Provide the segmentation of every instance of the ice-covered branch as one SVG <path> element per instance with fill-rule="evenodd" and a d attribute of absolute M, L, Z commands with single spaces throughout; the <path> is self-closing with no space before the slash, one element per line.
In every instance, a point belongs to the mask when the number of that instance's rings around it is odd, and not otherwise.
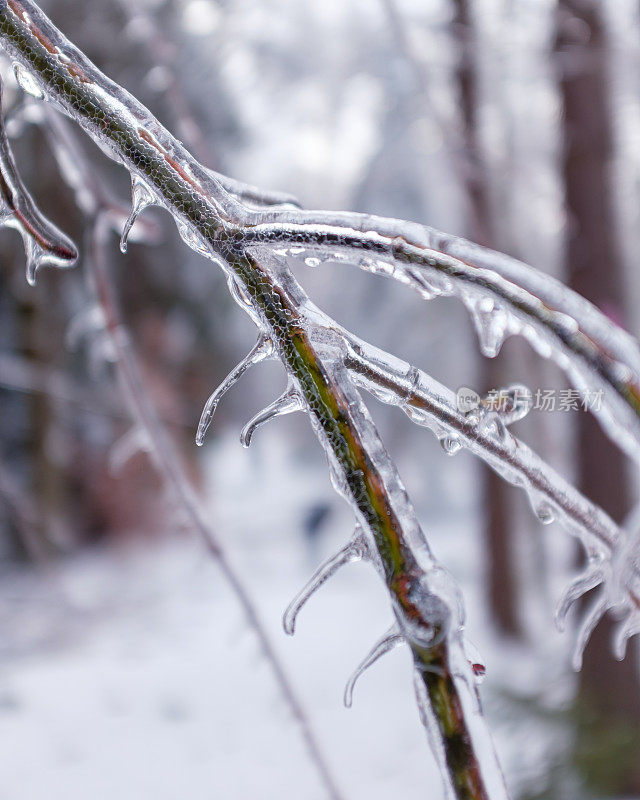
<path fill-rule="evenodd" d="M 362 215 L 303 211 L 271 195 L 250 195 L 198 163 L 134 98 L 104 76 L 51 23 L 31 0 L 0 1 L 0 42 L 20 67 L 23 83 L 73 118 L 105 152 L 128 169 L 143 203 L 163 206 L 172 216 L 185 243 L 224 269 L 233 298 L 251 317 L 287 371 L 288 391 L 257 423 L 285 409 L 304 408 L 327 455 L 334 485 L 352 506 L 366 541 L 366 550 L 388 588 L 400 638 L 409 646 L 417 673 L 418 704 L 446 778 L 447 792 L 460 800 L 499 800 L 507 795 L 479 708 L 473 665 L 466 658 L 463 640 L 464 611 L 457 587 L 445 569 L 435 560 L 396 470 L 377 433 L 353 380 L 380 394 L 385 364 L 358 364 L 353 343 L 335 323 L 312 304 L 288 268 L 286 257 L 303 258 L 309 266 L 325 261 L 346 261 L 406 283 L 426 298 L 456 293 L 471 310 L 486 355 L 496 355 L 506 335 L 521 334 L 544 356 L 555 358 L 581 390 L 606 389 L 602 421 L 618 443 L 634 456 L 640 452 L 640 358 L 636 344 L 581 298 L 523 265 L 418 225 Z M 615 548 L 616 534 L 606 516 L 563 485 L 547 486 L 555 477 L 516 446 L 505 419 L 463 420 L 451 416 L 450 396 L 438 404 L 427 381 L 416 372 L 404 373 L 392 364 L 386 391 L 397 394 L 399 379 L 411 381 L 402 403 L 413 418 L 442 419 L 449 453 L 465 444 L 487 460 L 511 480 L 524 480 L 540 518 L 572 511 L 564 521 L 576 534 L 587 539 L 589 551 L 596 557 Z M 114 338 L 122 345 L 121 332 L 114 328 Z"/>
<path fill-rule="evenodd" d="M 26 256 L 26 279 L 31 285 L 35 285 L 37 268 L 46 264 L 58 267 L 68 267 L 74 265 L 78 254 L 74 244 L 51 222 L 38 209 L 21 179 L 8 141 L 3 121 L 1 104 L 2 86 L 0 81 L 0 225 L 16 229 L 22 235 Z"/>
<path fill-rule="evenodd" d="M 280 252 L 302 259 L 310 266 L 332 261 L 352 263 L 369 272 L 398 280 L 418 292 L 424 299 L 454 295 L 461 299 L 470 312 L 484 356 L 495 357 L 507 336 L 523 336 L 540 356 L 554 360 L 582 393 L 604 391 L 602 406 L 593 408 L 605 430 L 622 449 L 636 460 L 640 459 L 640 349 L 632 337 L 609 320 L 590 303 L 554 279 L 516 260 L 466 241 L 417 224 L 359 214 L 287 209 L 254 214 L 245 236 L 263 245 L 268 243 Z"/>
<path fill-rule="evenodd" d="M 598 600 L 584 618 L 576 640 L 573 663 L 579 669 L 584 648 L 596 622 L 609 610 L 616 611 L 621 618 L 614 650 L 622 658 L 627 640 L 638 631 L 640 624 L 640 525 L 622 531 L 604 511 L 585 497 L 507 429 L 508 420 L 526 413 L 515 405 L 501 417 L 488 404 L 462 412 L 458 407 L 454 393 L 417 368 L 344 332 L 348 353 L 345 362 L 355 383 L 371 393 L 382 402 L 398 406 L 414 422 L 429 429 L 437 436 L 446 452 L 451 454 L 464 447 L 480 458 L 508 482 L 524 489 L 539 520 L 544 524 L 557 520 L 568 533 L 579 539 L 584 547 L 587 564 L 585 571 L 566 588 L 557 605 L 556 622 L 562 630 L 568 612 L 577 600 L 591 590 L 600 586 Z"/>
<path fill-rule="evenodd" d="M 473 678 L 462 671 L 462 608 L 453 580 L 433 559 L 408 498 L 362 402 L 341 363 L 341 342 L 329 320 L 314 308 L 284 264 L 246 235 L 248 225 L 263 213 L 276 213 L 285 209 L 256 210 L 239 202 L 127 93 L 106 78 L 56 30 L 33 2 L 11 0 L 0 7 L 0 37 L 2 44 L 44 96 L 75 119 L 106 153 L 129 169 L 173 216 L 183 239 L 190 247 L 219 264 L 226 272 L 234 298 L 270 338 L 328 456 L 335 484 L 350 501 L 377 555 L 378 566 L 392 597 L 395 616 L 424 681 L 424 693 L 433 709 L 432 733 L 445 755 L 446 783 L 455 797 L 477 800 L 507 796 L 474 695 Z M 433 662 L 438 663 L 438 680 L 434 680 Z"/>
<path fill-rule="evenodd" d="M 536 514 L 546 524 L 557 518 L 570 533 L 582 541 L 589 556 L 607 557 L 620 538 L 620 531 L 610 517 L 567 482 L 523 442 L 513 435 L 493 412 L 475 408 L 466 413 L 459 410 L 455 394 L 419 369 L 345 332 L 348 343 L 347 366 L 354 381 L 384 403 L 398 406 L 413 422 L 431 429 L 441 442 L 452 439 L 484 461 L 509 482 L 524 489 Z"/>

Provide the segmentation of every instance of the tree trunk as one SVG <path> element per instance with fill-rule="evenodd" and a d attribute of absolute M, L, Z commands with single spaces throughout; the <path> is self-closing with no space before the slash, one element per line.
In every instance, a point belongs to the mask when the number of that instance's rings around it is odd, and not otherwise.
<path fill-rule="evenodd" d="M 568 284 L 618 322 L 624 321 L 624 297 L 623 270 L 616 232 L 609 172 L 612 155 L 612 138 L 607 100 L 606 60 L 606 37 L 596 0 L 560 0 L 556 54 L 561 72 L 560 83 L 564 110 L 563 161 L 567 217 L 566 267 Z M 610 654 L 611 620 L 604 620 L 597 628 L 586 651 L 580 679 L 580 706 L 587 716 L 590 741 L 579 736 L 578 757 L 595 789 L 640 795 L 640 758 L 636 749 L 640 720 L 640 686 L 637 652 L 633 642 L 623 663 L 616 662 Z M 622 520 L 630 507 L 625 460 L 621 453 L 602 432 L 592 415 L 581 413 L 578 419 L 578 481 L 580 490 L 605 508 L 616 520 Z M 623 749 L 615 757 L 610 750 L 612 742 L 620 740 Z M 595 743 L 596 731 L 601 738 Z"/>
<path fill-rule="evenodd" d="M 480 464 L 481 501 L 484 509 L 483 532 L 488 601 L 493 620 L 499 630 L 507 635 L 521 636 L 522 628 L 518 613 L 517 568 L 515 564 L 512 497 L 513 489 L 498 475 L 484 464 Z M 460 111 L 463 128 L 464 155 L 467 161 L 464 177 L 464 184 L 468 206 L 469 236 L 478 243 L 499 250 L 492 213 L 481 148 L 478 139 L 478 90 L 470 44 L 473 36 L 473 27 L 469 0 L 454 0 L 453 28 L 459 51 L 457 75 Z M 495 359 L 482 359 L 479 387 L 483 393 L 499 388 L 505 383 L 505 362 L 499 357 Z"/>

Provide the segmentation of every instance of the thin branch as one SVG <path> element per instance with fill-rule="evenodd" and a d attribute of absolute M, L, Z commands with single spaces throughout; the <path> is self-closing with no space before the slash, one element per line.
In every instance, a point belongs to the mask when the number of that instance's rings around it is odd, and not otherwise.
<path fill-rule="evenodd" d="M 185 243 L 225 268 L 236 300 L 269 335 L 312 419 L 313 426 L 328 455 L 338 486 L 342 486 L 378 554 L 381 572 L 393 599 L 394 610 L 423 680 L 436 723 L 436 735 L 446 756 L 447 782 L 459 800 L 496 800 L 507 795 L 492 751 L 487 745 L 489 735 L 478 712 L 472 673 L 464 660 L 461 631 L 461 601 L 452 579 L 434 561 L 404 489 L 361 400 L 335 361 L 335 350 L 331 346 L 331 320 L 310 318 L 312 306 L 289 272 L 265 256 L 262 264 L 249 252 L 242 225 L 229 224 L 230 213 L 244 218 L 259 213 L 238 203 L 140 104 L 101 74 L 52 24 L 30 0 L 9 0 L 0 10 L 0 39 L 5 48 L 33 77 L 45 96 L 73 117 L 102 148 L 144 182 L 175 219 Z M 477 761 L 476 748 L 481 739 L 482 762 Z"/>
<path fill-rule="evenodd" d="M 507 335 L 522 335 L 541 356 L 555 361 L 579 390 L 586 392 L 605 390 L 601 408 L 592 407 L 608 435 L 630 456 L 640 460 L 640 352 L 634 339 L 608 319 L 590 303 L 554 279 L 510 257 L 417 224 L 360 214 L 288 209 L 252 214 L 250 220 L 243 220 L 245 239 L 280 250 L 314 265 L 323 261 L 354 263 L 367 271 L 397 280 L 411 287 L 425 298 L 454 295 L 463 300 L 471 312 L 486 355 L 495 356 Z"/>
<path fill-rule="evenodd" d="M 463 610 L 456 584 L 432 555 L 408 497 L 344 364 L 347 356 L 345 339 L 337 325 L 311 303 L 284 263 L 282 256 L 355 262 L 367 270 L 391 276 L 414 287 L 423 297 L 457 293 L 471 309 L 488 352 L 495 353 L 506 334 L 521 333 L 544 355 L 554 357 L 582 389 L 605 385 L 613 396 L 601 418 L 618 441 L 634 454 L 639 449 L 640 359 L 635 344 L 586 302 L 520 264 L 421 226 L 362 215 L 299 211 L 293 208 L 255 209 L 228 192 L 218 177 L 199 164 L 136 100 L 110 81 L 58 32 L 31 0 L 10 0 L 0 7 L 0 40 L 46 97 L 75 119 L 104 150 L 127 168 L 172 215 L 186 244 L 224 268 L 235 300 L 268 335 L 312 421 L 316 433 L 328 456 L 336 487 L 352 504 L 391 597 L 399 629 L 410 647 L 419 677 L 419 704 L 448 776 L 448 784 L 458 800 L 488 800 L 507 796 L 481 716 L 471 666 L 465 657 L 462 638 Z"/>
<path fill-rule="evenodd" d="M 472 412 L 466 414 L 458 410 L 455 393 L 418 369 L 344 332 L 351 348 L 346 363 L 357 383 L 370 391 L 379 399 L 389 404 L 397 405 L 416 423 L 430 428 L 441 438 L 453 435 L 459 443 L 477 456 L 511 484 L 524 488 L 532 498 L 532 506 L 546 504 L 572 534 L 582 540 L 588 552 L 609 555 L 621 538 L 621 531 L 608 515 L 567 482 L 523 442 L 513 435 L 503 426 L 494 427 Z"/>
<path fill-rule="evenodd" d="M 120 319 L 105 262 L 105 253 L 108 242 L 109 222 L 99 215 L 94 222 L 88 261 L 98 301 L 105 315 L 106 328 L 116 355 L 115 363 L 133 419 L 144 433 L 150 456 L 166 486 L 179 501 L 192 528 L 197 532 L 216 561 L 225 579 L 233 591 L 269 665 L 284 699 L 298 725 L 309 754 L 330 797 L 338 800 L 342 797 L 311 728 L 308 719 L 265 630 L 256 608 L 241 580 L 228 560 L 221 543 L 208 521 L 199 501 L 187 477 L 179 455 L 156 413 L 125 329 Z"/>

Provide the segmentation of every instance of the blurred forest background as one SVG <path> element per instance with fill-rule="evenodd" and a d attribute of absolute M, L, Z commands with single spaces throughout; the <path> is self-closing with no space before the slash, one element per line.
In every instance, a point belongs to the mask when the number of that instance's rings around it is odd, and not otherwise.
<path fill-rule="evenodd" d="M 207 166 L 254 185 L 293 192 L 307 207 L 357 210 L 420 221 L 509 253 L 566 282 L 637 336 L 640 331 L 640 2 L 629 0 L 43 0 L 41 5 L 59 27 L 107 74 L 138 97 Z M 114 444 L 132 427 L 103 336 L 91 322 L 86 260 L 91 257 L 82 214 L 60 175 L 41 126 L 31 124 L 9 65 L 5 64 L 4 112 L 21 174 L 41 207 L 81 248 L 79 267 L 67 273 L 43 269 L 33 290 L 25 283 L 20 237 L 0 234 L 0 733 L 7 756 L 0 782 L 0 798 L 100 798 L 323 797 L 234 600 L 143 452 L 114 468 Z M 254 343 L 253 326 L 232 302 L 221 274 L 183 245 L 167 215 L 150 211 L 156 243 L 133 242 L 123 257 L 113 236 L 109 267 L 148 393 L 179 448 L 212 522 L 247 585 L 305 703 L 346 796 L 353 798 L 424 797 L 435 776 L 413 704 L 408 655 L 394 652 L 363 680 L 349 715 L 340 708 L 341 684 L 390 617 L 383 590 L 363 566 L 349 568 L 304 610 L 296 641 L 283 641 L 278 615 L 321 558 L 346 541 L 352 521 L 329 484 L 325 462 L 303 418 L 290 417 L 260 431 L 248 453 L 236 443 L 240 425 L 279 393 L 283 380 L 280 365 L 259 366 L 222 402 L 203 450 L 192 443 L 201 408 L 209 393 Z M 387 408 L 371 408 L 440 558 L 460 580 L 469 609 L 469 631 L 488 667 L 482 695 L 510 786 L 516 799 L 640 798 L 640 681 L 635 640 L 622 664 L 609 655 L 610 623 L 597 628 L 578 677 L 568 667 L 573 634 L 559 635 L 553 627 L 553 604 L 576 566 L 577 549 L 556 524 L 542 528 L 519 493 L 463 453 L 450 460 L 430 437 Z M 425 304 L 399 286 L 339 265 L 296 271 L 314 301 L 359 335 L 417 364 L 449 386 L 487 390 L 518 381 L 533 389 L 565 387 L 559 373 L 512 339 L 492 362 L 481 358 L 465 310 L 449 298 Z M 636 502 L 638 478 L 586 413 L 535 411 L 518 426 L 524 439 L 619 521 Z M 128 204 L 128 177 L 83 137 L 78 140 L 101 183 Z"/>

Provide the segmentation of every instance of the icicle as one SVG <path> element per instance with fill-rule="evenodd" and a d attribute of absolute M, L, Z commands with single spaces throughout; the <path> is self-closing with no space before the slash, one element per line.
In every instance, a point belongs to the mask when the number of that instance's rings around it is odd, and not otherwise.
<path fill-rule="evenodd" d="M 406 643 L 406 639 L 399 629 L 397 623 L 394 623 L 381 639 L 375 644 L 364 660 L 360 663 L 347 682 L 345 687 L 343 700 L 345 707 L 351 708 L 355 685 L 364 672 L 375 663 L 384 655 L 400 645 Z"/>
<path fill-rule="evenodd" d="M 0 186 L 3 203 L 0 213 L 0 224 L 17 230 L 23 238 L 27 263 L 26 268 L 26 277 L 29 284 L 34 286 L 38 268 L 45 264 L 60 267 L 68 267 L 74 265 L 78 254 L 74 244 L 52 223 L 40 213 L 20 178 L 7 137 L 2 117 L 1 96 L 2 86 L 0 82 L 0 172 L 2 179 Z"/>
<path fill-rule="evenodd" d="M 138 216 L 148 207 L 157 202 L 154 193 L 146 183 L 137 175 L 132 175 L 131 182 L 132 204 L 131 212 L 124 225 L 120 241 L 120 250 L 124 255 L 127 251 L 129 234 Z"/>
<path fill-rule="evenodd" d="M 629 613 L 626 619 L 621 622 L 615 634 L 613 642 L 613 651 L 616 658 L 621 662 L 624 658 L 626 653 L 627 643 L 630 638 L 640 632 L 640 613 L 636 607 L 635 610 Z"/>
<path fill-rule="evenodd" d="M 176 218 L 176 225 L 180 236 L 184 243 L 193 250 L 206 257 L 210 256 L 210 251 L 209 249 L 198 234 L 194 232 L 189 224 L 178 218 Z"/>
<path fill-rule="evenodd" d="M 34 76 L 19 63 L 15 62 L 13 65 L 13 69 L 16 80 L 20 88 L 26 93 L 32 97 L 40 100 L 45 97 L 45 93 Z"/>
<path fill-rule="evenodd" d="M 137 426 L 132 428 L 117 440 L 111 448 L 108 461 L 110 470 L 114 475 L 119 473 L 132 457 L 139 452 L 144 452 L 148 453 L 150 450 L 150 444 L 147 433 Z"/>
<path fill-rule="evenodd" d="M 532 489 L 527 489 L 527 495 L 531 506 L 538 520 L 544 525 L 549 525 L 555 521 L 555 515 L 554 511 L 548 502 L 542 494 L 536 490 Z"/>
<path fill-rule="evenodd" d="M 572 658 L 572 665 L 575 672 L 581 669 L 584 651 L 592 633 L 597 624 L 607 611 L 608 606 L 608 602 L 605 592 L 594 601 L 594 602 L 585 617 L 579 630 Z"/>
<path fill-rule="evenodd" d="M 556 607 L 555 614 L 555 620 L 557 628 L 562 632 L 565 628 L 566 618 L 571 607 L 579 598 L 599 585 L 603 580 L 603 573 L 600 565 L 590 568 L 586 570 L 567 586 L 560 598 Z"/>
<path fill-rule="evenodd" d="M 509 316 L 506 310 L 489 297 L 463 296 L 463 300 L 469 311 L 478 337 L 480 349 L 483 355 L 490 358 L 497 356 L 505 339 L 508 334 Z"/>
<path fill-rule="evenodd" d="M 454 434 L 448 434 L 439 439 L 441 447 L 447 455 L 451 456 L 456 454 L 462 448 L 462 444 L 458 436 Z"/>
<path fill-rule="evenodd" d="M 260 335 L 255 345 L 248 354 L 226 377 L 210 396 L 205 405 L 199 421 L 196 437 L 196 445 L 202 446 L 207 431 L 211 423 L 219 401 L 227 391 L 231 389 L 249 367 L 255 365 L 272 356 L 274 352 L 273 342 L 266 336 Z"/>
<path fill-rule="evenodd" d="M 253 435 L 257 429 L 275 417 L 295 412 L 304 409 L 303 401 L 297 390 L 290 384 L 287 389 L 281 396 L 268 406 L 253 417 L 243 428 L 240 435 L 240 440 L 243 447 L 247 448 L 250 446 Z"/>
<path fill-rule="evenodd" d="M 288 606 L 283 616 L 283 626 L 285 631 L 289 636 L 294 634 L 297 617 L 301 609 L 315 592 L 344 565 L 361 560 L 367 556 L 367 547 L 361 527 L 357 526 L 352 539 L 339 552 L 328 559 L 317 569 L 307 583 Z"/>

